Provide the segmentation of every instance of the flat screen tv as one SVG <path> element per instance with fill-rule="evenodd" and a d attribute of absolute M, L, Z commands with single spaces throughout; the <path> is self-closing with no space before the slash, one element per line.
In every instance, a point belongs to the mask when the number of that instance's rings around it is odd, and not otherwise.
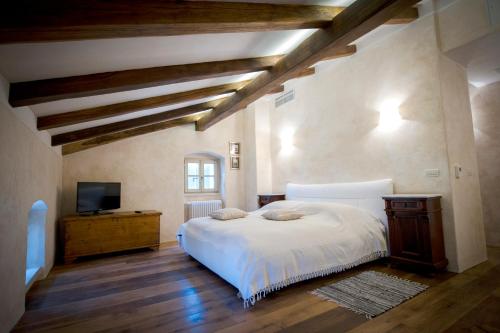
<path fill-rule="evenodd" d="M 121 187 L 121 183 L 112 183 L 90 182 L 77 182 L 77 212 L 80 213 L 105 211 L 120 208 Z"/>

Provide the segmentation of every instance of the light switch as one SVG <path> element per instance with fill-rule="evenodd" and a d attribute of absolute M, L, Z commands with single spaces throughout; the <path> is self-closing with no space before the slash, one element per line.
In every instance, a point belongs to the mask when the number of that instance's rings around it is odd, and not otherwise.
<path fill-rule="evenodd" d="M 426 177 L 439 177 L 440 175 L 440 170 L 438 169 L 426 169 L 425 172 Z"/>
<path fill-rule="evenodd" d="M 462 171 L 462 167 L 459 165 L 455 165 L 454 168 L 455 173 L 455 177 L 456 179 L 460 179 L 461 177 Z"/>

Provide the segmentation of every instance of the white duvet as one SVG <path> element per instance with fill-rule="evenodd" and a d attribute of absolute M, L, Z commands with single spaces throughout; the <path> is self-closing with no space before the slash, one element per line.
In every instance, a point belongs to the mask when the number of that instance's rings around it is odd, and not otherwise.
<path fill-rule="evenodd" d="M 238 289 L 246 305 L 253 304 L 267 293 L 296 282 L 319 276 L 341 271 L 386 255 L 387 247 L 383 224 L 367 211 L 352 206 L 326 202 L 316 203 L 296 201 L 277 201 L 249 214 L 246 218 L 224 221 L 215 220 L 209 217 L 192 219 L 181 226 L 178 233 L 181 247 L 189 254 Z M 261 216 L 266 210 L 279 208 L 296 209 L 306 214 L 302 219 L 290 221 L 270 221 Z"/>

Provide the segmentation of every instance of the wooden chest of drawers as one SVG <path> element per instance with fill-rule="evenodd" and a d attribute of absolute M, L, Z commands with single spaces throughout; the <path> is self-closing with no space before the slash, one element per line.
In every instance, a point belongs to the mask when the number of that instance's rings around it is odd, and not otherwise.
<path fill-rule="evenodd" d="M 440 200 L 441 196 L 437 195 L 391 195 L 383 197 L 385 201 L 385 210 L 388 217 L 389 229 L 390 259 L 392 263 L 408 264 L 424 270 L 436 270 L 443 269 L 447 266 L 448 262 L 445 256 L 444 243 L 442 225 L 441 205 Z"/>
<path fill-rule="evenodd" d="M 157 249 L 160 241 L 159 237 L 160 231 L 160 217 L 161 213 L 156 211 L 144 211 L 140 213 L 128 212 L 122 212 L 104 215 L 81 216 L 77 215 L 64 217 L 62 220 L 61 231 L 61 238 L 64 255 L 64 262 L 69 263 L 78 257 L 141 248 L 150 248 Z"/>

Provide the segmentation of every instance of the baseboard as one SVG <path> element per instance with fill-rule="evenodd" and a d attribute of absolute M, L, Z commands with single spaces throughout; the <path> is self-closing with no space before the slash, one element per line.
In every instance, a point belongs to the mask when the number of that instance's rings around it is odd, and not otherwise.
<path fill-rule="evenodd" d="M 34 282 L 38 280 L 41 276 L 43 272 L 43 268 L 42 267 L 39 267 L 28 270 L 31 272 L 30 276 L 25 278 L 25 293 L 27 293 L 29 289 L 30 289 Z"/>

